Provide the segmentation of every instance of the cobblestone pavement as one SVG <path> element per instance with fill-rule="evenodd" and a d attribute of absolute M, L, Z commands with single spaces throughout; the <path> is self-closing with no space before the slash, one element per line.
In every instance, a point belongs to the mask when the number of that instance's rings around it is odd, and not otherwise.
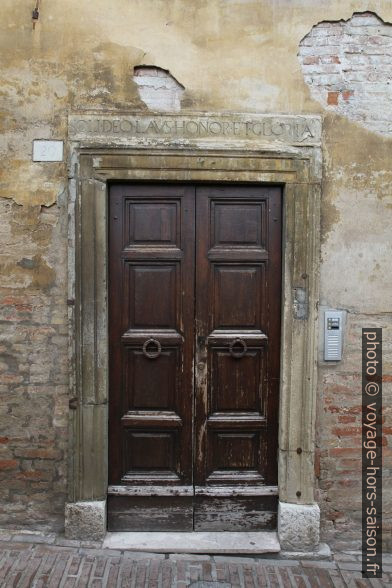
<path fill-rule="evenodd" d="M 31 535 L 1 535 L 0 540 L 0 588 L 58 588 L 85 587 L 184 588 L 229 588 L 233 587 L 248 588 L 270 587 L 275 588 L 296 587 L 300 588 L 327 587 L 373 587 L 392 586 L 392 556 L 386 555 L 384 559 L 384 579 L 362 580 L 359 553 L 349 552 L 337 554 L 334 561 L 302 561 L 238 557 L 232 556 L 164 555 L 102 549 L 99 544 L 64 540 L 58 537 Z"/>

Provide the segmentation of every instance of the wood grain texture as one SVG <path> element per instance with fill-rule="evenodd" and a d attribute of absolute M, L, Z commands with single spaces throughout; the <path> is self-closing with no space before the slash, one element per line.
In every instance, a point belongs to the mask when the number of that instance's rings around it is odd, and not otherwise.
<path fill-rule="evenodd" d="M 189 524 L 199 530 L 240 530 L 274 527 L 276 519 L 277 491 L 277 439 L 280 332 L 281 242 L 281 189 L 276 187 L 169 185 L 112 185 L 110 193 L 109 270 L 110 368 L 110 483 L 113 490 L 108 505 L 111 530 L 164 529 L 189 529 Z M 196 485 L 198 490 L 193 500 L 179 489 Z M 147 358 L 142 345 L 151 339 L 148 349 L 156 358 Z M 154 493 L 164 501 L 147 503 Z M 173 487 L 174 493 L 167 495 L 166 487 Z M 127 493 L 126 487 L 135 489 L 133 494 Z M 159 503 L 166 514 L 159 512 Z"/>
<path fill-rule="evenodd" d="M 277 484 L 277 431 L 279 376 L 281 263 L 281 190 L 276 187 L 220 186 L 197 187 L 196 310 L 197 369 L 196 374 L 196 434 L 195 481 L 198 486 L 226 484 L 259 484 L 272 485 Z"/>

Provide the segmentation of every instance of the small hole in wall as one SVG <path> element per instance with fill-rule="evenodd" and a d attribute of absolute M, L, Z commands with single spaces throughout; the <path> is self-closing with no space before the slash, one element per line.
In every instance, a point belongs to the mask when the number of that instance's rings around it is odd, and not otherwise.
<path fill-rule="evenodd" d="M 32 18 L 33 28 L 34 30 L 37 22 L 38 22 L 39 18 L 40 0 L 36 0 L 35 6 L 32 11 Z"/>
<path fill-rule="evenodd" d="M 178 112 L 181 108 L 181 99 L 185 89 L 183 85 L 179 83 L 169 71 L 160 67 L 151 65 L 141 65 L 134 68 L 133 80 L 137 84 L 140 99 L 144 102 L 149 109 L 155 111 Z"/>

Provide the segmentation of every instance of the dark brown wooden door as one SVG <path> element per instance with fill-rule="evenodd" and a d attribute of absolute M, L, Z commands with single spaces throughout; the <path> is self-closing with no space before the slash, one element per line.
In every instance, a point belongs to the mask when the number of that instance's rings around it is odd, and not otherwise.
<path fill-rule="evenodd" d="M 109 271 L 110 389 L 108 527 L 113 530 L 222 530 L 266 528 L 275 526 L 277 497 L 277 426 L 279 377 L 281 258 L 281 191 L 278 187 L 163 185 L 113 185 L 110 190 Z"/>

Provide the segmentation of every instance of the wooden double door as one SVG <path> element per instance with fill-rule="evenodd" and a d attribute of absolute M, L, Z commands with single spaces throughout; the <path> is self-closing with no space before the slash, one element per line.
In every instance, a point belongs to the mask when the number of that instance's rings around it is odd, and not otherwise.
<path fill-rule="evenodd" d="M 252 186 L 167 184 L 115 184 L 110 187 L 109 268 L 110 393 L 108 525 L 110 530 L 246 530 L 275 527 L 277 494 L 277 433 L 279 377 L 281 285 L 281 189 L 277 187 Z"/>

